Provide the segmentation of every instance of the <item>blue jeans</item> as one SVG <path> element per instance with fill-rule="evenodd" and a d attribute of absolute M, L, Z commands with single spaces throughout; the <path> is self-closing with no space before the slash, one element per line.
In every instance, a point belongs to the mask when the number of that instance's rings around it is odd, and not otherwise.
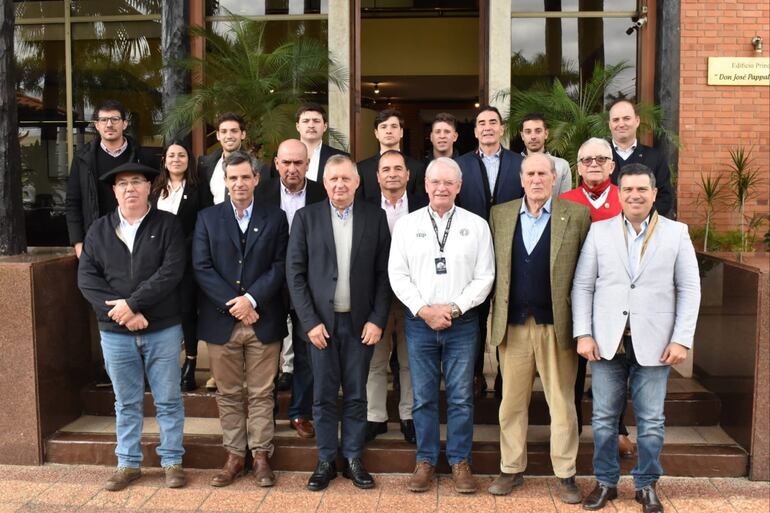
<path fill-rule="evenodd" d="M 449 329 L 434 332 L 422 319 L 414 317 L 407 309 L 405 325 L 410 369 L 414 394 L 413 416 L 417 442 L 416 462 L 426 461 L 435 466 L 438 460 L 440 448 L 439 393 L 441 373 L 443 368 L 447 401 L 447 432 L 446 455 L 451 466 L 464 460 L 470 463 L 473 435 L 473 379 L 479 329 L 477 312 L 473 309 L 454 321 Z"/>
<path fill-rule="evenodd" d="M 160 430 L 160 443 L 156 450 L 163 467 L 181 463 L 184 452 L 183 445 L 184 412 L 181 394 L 179 358 L 183 334 L 180 324 L 164 329 L 139 335 L 100 331 L 102 348 L 106 369 L 112 382 L 115 399 L 117 445 L 115 451 L 119 466 L 138 468 L 142 461 L 141 436 L 143 425 L 144 376 L 146 372 L 156 410 L 156 417 Z"/>
<path fill-rule="evenodd" d="M 664 441 L 664 403 L 670 366 L 642 366 L 636 361 L 630 337 L 625 338 L 626 354 L 618 354 L 611 360 L 591 361 L 593 403 L 592 426 L 594 442 L 593 466 L 597 481 L 608 486 L 616 486 L 620 476 L 620 463 L 618 457 L 618 424 L 626 399 L 627 382 L 630 388 L 637 429 L 638 462 L 631 472 L 637 490 L 655 483 L 663 472 L 660 462 L 660 455 Z"/>

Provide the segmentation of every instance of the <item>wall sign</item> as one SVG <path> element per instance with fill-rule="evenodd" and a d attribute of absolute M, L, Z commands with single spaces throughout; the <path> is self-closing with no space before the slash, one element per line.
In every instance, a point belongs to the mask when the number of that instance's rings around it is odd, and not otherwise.
<path fill-rule="evenodd" d="M 760 86 L 770 86 L 770 57 L 708 57 L 708 85 Z"/>

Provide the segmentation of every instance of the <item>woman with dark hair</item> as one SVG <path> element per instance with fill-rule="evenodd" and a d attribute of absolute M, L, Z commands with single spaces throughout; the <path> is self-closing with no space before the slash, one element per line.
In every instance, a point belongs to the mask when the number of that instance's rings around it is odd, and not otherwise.
<path fill-rule="evenodd" d="M 184 276 L 181 283 L 182 323 L 186 358 L 182 369 L 181 386 L 184 391 L 191 391 L 196 389 L 195 375 L 198 343 L 197 332 L 197 289 L 193 276 L 191 261 L 191 251 L 193 232 L 199 211 L 213 204 L 208 184 L 200 184 L 193 157 L 188 147 L 183 142 L 175 140 L 167 144 L 163 152 L 160 169 L 160 174 L 153 183 L 151 201 L 157 208 L 177 215 L 182 225 L 187 247 L 187 262 Z"/>

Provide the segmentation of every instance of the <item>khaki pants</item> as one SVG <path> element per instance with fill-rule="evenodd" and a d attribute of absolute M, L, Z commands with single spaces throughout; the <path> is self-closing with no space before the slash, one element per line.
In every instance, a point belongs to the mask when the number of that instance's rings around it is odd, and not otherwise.
<path fill-rule="evenodd" d="M 266 344 L 259 341 L 256 337 L 252 327 L 239 322 L 234 327 L 229 341 L 223 345 L 207 344 L 212 374 L 216 381 L 218 390 L 216 397 L 223 434 L 223 445 L 227 451 L 244 457 L 247 445 L 254 452 L 267 452 L 268 456 L 272 455 L 274 430 L 273 419 L 273 389 L 281 346 L 280 342 Z M 248 412 L 244 408 L 243 385 L 245 381 L 248 398 Z"/>
<path fill-rule="evenodd" d="M 367 383 L 367 420 L 373 422 L 386 422 L 388 418 L 387 407 L 387 378 L 389 363 L 393 345 L 392 337 L 395 332 L 399 371 L 400 387 L 399 416 L 400 420 L 412 419 L 413 393 L 410 374 L 406 340 L 404 329 L 404 307 L 399 301 L 394 300 L 391 306 L 387 323 L 381 341 L 376 344 L 370 366 Z"/>
<path fill-rule="evenodd" d="M 552 325 L 540 325 L 530 316 L 524 325 L 509 325 L 506 338 L 499 347 L 500 363 L 503 381 L 503 395 L 499 413 L 500 425 L 501 471 L 507 473 L 525 472 L 527 464 L 527 443 L 528 411 L 535 372 L 539 372 L 542 382 L 551 417 L 550 454 L 555 475 L 560 478 L 575 476 L 575 465 L 579 442 L 574 400 L 574 386 L 577 369 L 577 354 L 574 348 L 563 348 L 558 345 Z"/>

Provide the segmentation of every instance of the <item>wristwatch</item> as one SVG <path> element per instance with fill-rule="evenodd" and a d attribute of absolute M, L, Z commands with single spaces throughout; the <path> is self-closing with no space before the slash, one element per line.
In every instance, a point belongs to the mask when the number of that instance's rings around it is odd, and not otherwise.
<path fill-rule="evenodd" d="M 454 303 L 450 303 L 451 309 L 451 314 L 450 314 L 452 319 L 456 319 L 459 318 L 462 313 L 459 307 Z"/>

